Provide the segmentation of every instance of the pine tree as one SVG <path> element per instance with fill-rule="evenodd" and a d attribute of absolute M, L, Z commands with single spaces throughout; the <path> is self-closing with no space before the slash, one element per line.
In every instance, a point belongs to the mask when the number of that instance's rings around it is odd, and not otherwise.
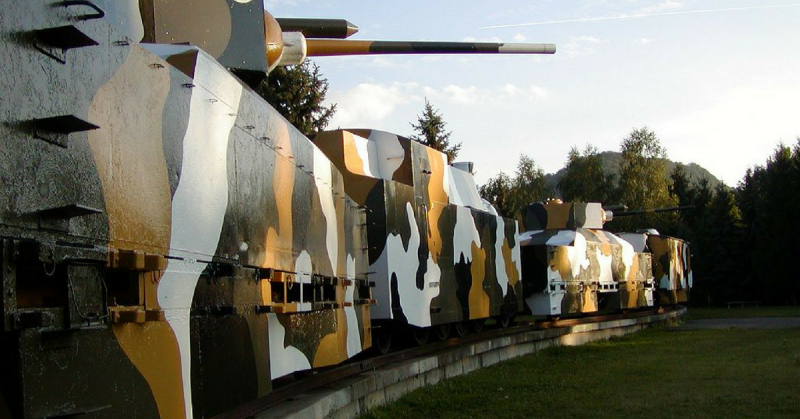
<path fill-rule="evenodd" d="M 449 164 L 454 161 L 461 147 L 461 143 L 450 145 L 450 137 L 452 133 L 445 131 L 446 124 L 443 119 L 442 114 L 435 110 L 426 97 L 425 102 L 425 107 L 421 116 L 418 116 L 417 124 L 411 123 L 412 128 L 420 135 L 412 135 L 410 138 L 439 151 L 447 155 Z"/>
<path fill-rule="evenodd" d="M 328 90 L 328 80 L 323 78 L 319 68 L 316 64 L 306 61 L 299 65 L 290 67 L 278 67 L 270 72 L 268 76 L 252 88 L 269 103 L 294 126 L 305 135 L 309 136 L 324 129 L 335 112 L 336 108 L 335 103 L 329 107 L 322 106 Z"/>

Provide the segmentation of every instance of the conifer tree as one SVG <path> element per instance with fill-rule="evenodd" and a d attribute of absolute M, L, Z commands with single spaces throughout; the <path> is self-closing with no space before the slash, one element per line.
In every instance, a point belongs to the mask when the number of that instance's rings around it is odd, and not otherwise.
<path fill-rule="evenodd" d="M 452 163 L 455 159 L 461 147 L 461 143 L 451 145 L 449 140 L 452 133 L 445 130 L 446 123 L 443 119 L 441 113 L 435 110 L 426 97 L 425 106 L 422 115 L 418 116 L 417 124 L 411 123 L 412 128 L 420 135 L 412 135 L 410 138 L 448 155 L 448 163 Z"/>
<path fill-rule="evenodd" d="M 306 61 L 299 65 L 290 67 L 277 67 L 269 73 L 268 77 L 252 88 L 269 103 L 294 126 L 305 135 L 309 136 L 324 129 L 335 112 L 336 108 L 335 103 L 329 107 L 322 106 L 328 90 L 328 80 L 323 78 L 318 66 L 310 61 Z"/>

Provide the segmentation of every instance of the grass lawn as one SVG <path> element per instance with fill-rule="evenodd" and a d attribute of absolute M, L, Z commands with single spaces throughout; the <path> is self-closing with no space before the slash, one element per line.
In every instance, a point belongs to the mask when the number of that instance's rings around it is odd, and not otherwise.
<path fill-rule="evenodd" d="M 685 318 L 688 320 L 695 319 L 739 318 L 764 317 L 777 317 L 800 316 L 800 306 L 761 306 L 759 307 L 743 307 L 721 308 L 700 308 L 690 307 Z"/>
<path fill-rule="evenodd" d="M 799 418 L 800 412 L 800 329 L 768 330 L 686 330 L 658 327 L 617 339 L 593 343 L 578 347 L 557 347 L 503 363 L 415 391 L 399 401 L 364 416 L 373 418 L 607 418 Z"/>

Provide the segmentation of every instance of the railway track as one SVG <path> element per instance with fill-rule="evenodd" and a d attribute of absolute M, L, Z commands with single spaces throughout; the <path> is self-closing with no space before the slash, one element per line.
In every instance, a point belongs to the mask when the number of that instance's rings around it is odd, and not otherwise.
<path fill-rule="evenodd" d="M 510 327 L 489 329 L 462 337 L 456 337 L 422 346 L 405 349 L 367 358 L 360 356 L 343 365 L 314 372 L 307 376 L 279 386 L 267 396 L 242 405 L 234 409 L 214 417 L 212 419 L 243 419 L 252 418 L 269 409 L 293 399 L 297 396 L 357 375 L 389 365 L 421 357 L 432 356 L 466 346 L 499 338 L 519 335 L 534 331 L 544 331 L 619 320 L 640 318 L 665 313 L 665 308 L 640 310 L 625 313 L 607 314 L 576 318 L 537 320 L 522 320 Z M 670 308 L 666 311 L 676 310 L 676 308 Z"/>

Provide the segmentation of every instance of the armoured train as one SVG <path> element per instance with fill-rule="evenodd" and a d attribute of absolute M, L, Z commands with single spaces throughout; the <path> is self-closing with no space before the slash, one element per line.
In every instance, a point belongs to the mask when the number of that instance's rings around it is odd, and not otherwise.
<path fill-rule="evenodd" d="M 0 88 L 4 99 L 0 104 L 0 244 L 2 287 L 0 418 L 103 417 L 181 418 L 210 417 L 271 392 L 274 379 L 302 370 L 338 364 L 378 343 L 384 348 L 398 331 L 410 330 L 420 343 L 431 330 L 444 337 L 452 326 L 462 334 L 466 324 L 492 318 L 505 322 L 537 298 L 525 285 L 525 243 L 516 221 L 498 216 L 478 195 L 469 164 L 449 165 L 441 153 L 402 137 L 374 130 L 337 130 L 307 139 L 229 70 L 264 74 L 276 66 L 296 64 L 307 55 L 358 53 L 506 52 L 511 53 L 554 53 L 554 47 L 546 44 L 392 43 L 305 39 L 336 34 L 326 24 L 282 20 L 299 32 L 285 33 L 257 0 L 96 0 L 90 1 L 0 0 Z M 639 254 L 658 247 L 645 238 Z M 354 31 L 346 23 L 342 37 Z"/>

